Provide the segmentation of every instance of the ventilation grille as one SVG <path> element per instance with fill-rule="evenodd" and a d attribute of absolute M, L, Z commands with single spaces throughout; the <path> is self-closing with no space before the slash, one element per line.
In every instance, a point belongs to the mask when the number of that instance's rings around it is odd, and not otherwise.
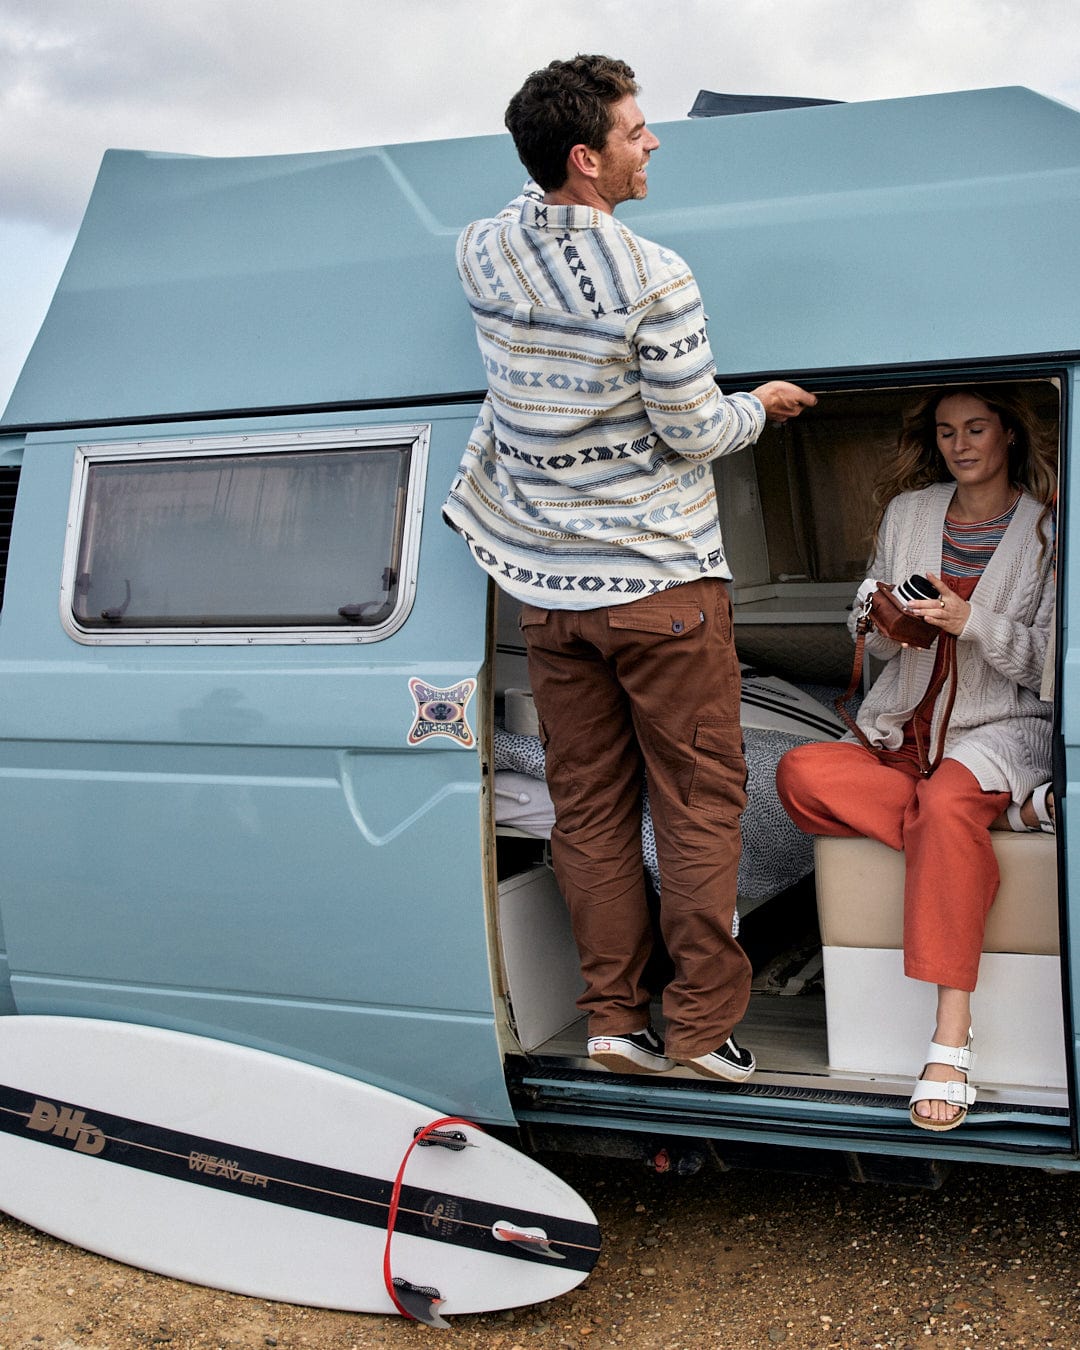
<path fill-rule="evenodd" d="M 19 467 L 0 468 L 0 608 L 2 606 L 13 517 L 20 473 Z"/>

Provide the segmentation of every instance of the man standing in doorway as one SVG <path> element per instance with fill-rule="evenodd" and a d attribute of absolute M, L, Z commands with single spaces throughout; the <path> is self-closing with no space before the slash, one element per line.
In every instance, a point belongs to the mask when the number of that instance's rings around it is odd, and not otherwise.
<path fill-rule="evenodd" d="M 551 860 L 569 911 L 587 988 L 578 1002 L 588 1017 L 591 1059 L 621 1072 L 659 1072 L 681 1063 L 709 1076 L 740 1082 L 754 1072 L 755 1058 L 733 1038 L 749 999 L 751 967 L 733 935 L 745 776 L 739 713 L 740 687 L 726 565 L 709 461 L 755 443 L 768 419 L 785 422 L 817 399 L 784 380 L 725 397 L 717 387 L 699 288 L 680 257 L 634 234 L 613 217 L 619 202 L 646 197 L 649 157 L 659 146 L 638 108 L 635 74 L 623 61 L 582 55 L 533 73 L 509 103 L 505 121 L 533 183 L 497 217 L 473 222 L 458 240 L 457 265 L 474 317 L 490 388 L 444 511 L 481 566 L 523 607 L 521 619 L 555 813 Z M 660 926 L 675 972 L 663 995 L 667 1048 L 650 1024 L 650 1000 L 642 976 L 652 943 L 640 841 L 642 790 L 646 779 L 660 867 Z"/>

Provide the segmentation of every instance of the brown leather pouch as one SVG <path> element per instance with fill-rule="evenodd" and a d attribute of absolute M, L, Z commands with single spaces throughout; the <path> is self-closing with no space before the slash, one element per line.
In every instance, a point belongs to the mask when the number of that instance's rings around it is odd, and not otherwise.
<path fill-rule="evenodd" d="M 867 596 L 856 625 L 856 645 L 852 675 L 847 691 L 834 701 L 837 711 L 849 729 L 864 747 L 875 753 L 881 753 L 881 748 L 870 741 L 846 707 L 861 681 L 866 633 L 871 626 L 899 642 L 922 648 L 929 647 L 940 639 L 942 656 L 936 664 L 934 676 L 912 714 L 920 771 L 923 777 L 929 776 L 940 763 L 943 756 L 945 738 L 957 690 L 957 667 L 956 638 L 951 634 L 934 628 L 923 620 L 905 612 L 893 595 L 891 585 L 878 581 L 876 590 Z M 937 698 L 947 685 L 948 689 L 944 708 L 939 724 L 937 742 L 932 755 L 929 748 L 922 743 L 922 719 L 924 715 L 932 716 Z"/>
<path fill-rule="evenodd" d="M 891 639 L 907 645 L 925 649 L 931 647 L 940 633 L 923 619 L 907 612 L 895 597 L 891 585 L 878 581 L 876 590 L 870 593 L 868 619 L 871 626 Z"/>

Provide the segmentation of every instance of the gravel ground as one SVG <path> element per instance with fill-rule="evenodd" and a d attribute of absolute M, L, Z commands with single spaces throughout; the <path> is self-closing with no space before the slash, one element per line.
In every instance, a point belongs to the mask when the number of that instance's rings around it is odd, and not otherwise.
<path fill-rule="evenodd" d="M 1080 1264 L 1075 1251 L 1080 1231 L 1080 1177 L 1004 1168 L 955 1169 L 943 1190 L 932 1192 L 756 1172 L 706 1172 L 694 1177 L 658 1176 L 635 1164 L 549 1155 L 542 1160 L 581 1192 L 598 1214 L 605 1243 L 598 1267 L 578 1290 L 549 1303 L 499 1314 L 461 1316 L 444 1332 L 399 1319 L 305 1309 L 188 1286 L 79 1251 L 0 1215 L 0 1350 L 142 1350 L 146 1347 L 228 1347 L 333 1350 L 382 1346 L 491 1347 L 495 1350 L 577 1350 L 616 1346 L 656 1350 L 861 1347 L 915 1350 L 919 1347 L 1080 1347 Z"/>

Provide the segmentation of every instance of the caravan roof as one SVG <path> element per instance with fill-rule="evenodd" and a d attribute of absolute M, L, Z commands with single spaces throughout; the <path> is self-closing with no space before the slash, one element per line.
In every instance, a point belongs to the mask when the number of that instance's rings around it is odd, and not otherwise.
<path fill-rule="evenodd" d="M 485 382 L 453 264 L 453 240 L 469 218 L 499 210 L 524 178 L 508 136 L 259 158 L 215 159 L 112 150 L 106 155 L 68 266 L 2 420 L 5 428 L 334 405 L 415 403 L 472 396 Z M 877 102 L 828 105 L 664 124 L 648 200 L 619 208 L 630 227 L 681 252 L 701 282 L 719 369 L 728 377 L 978 360 L 1080 350 L 1080 113 L 1022 88 L 1008 88 Z"/>

